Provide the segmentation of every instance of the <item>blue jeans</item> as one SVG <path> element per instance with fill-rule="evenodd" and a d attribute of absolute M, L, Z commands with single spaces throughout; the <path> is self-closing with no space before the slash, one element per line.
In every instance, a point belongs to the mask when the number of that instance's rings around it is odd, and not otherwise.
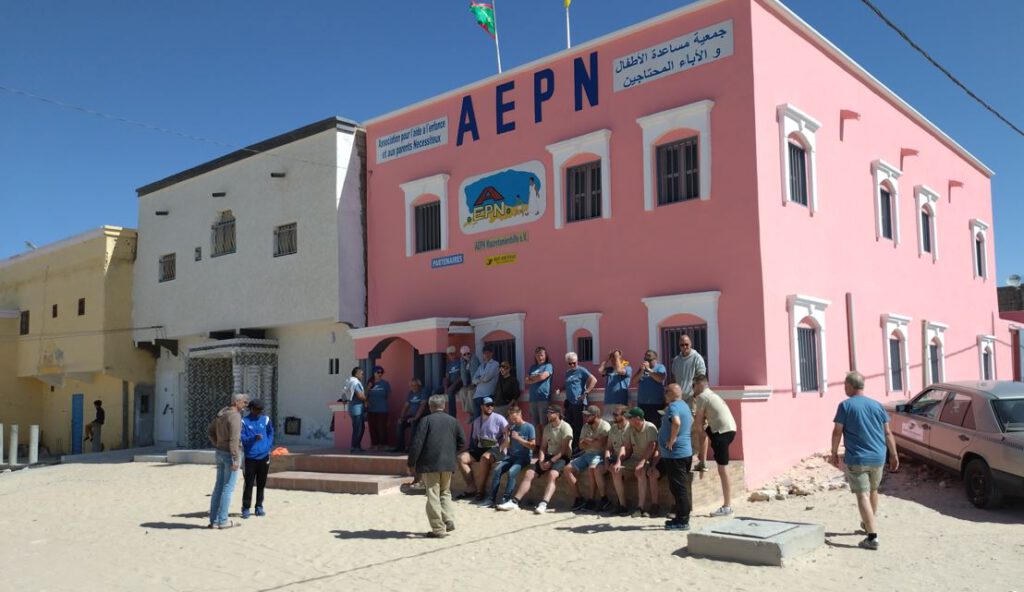
<path fill-rule="evenodd" d="M 529 458 L 506 457 L 493 466 L 491 489 L 491 499 L 499 503 L 510 499 L 514 492 L 516 485 L 516 479 L 519 472 L 530 462 Z M 508 474 L 504 493 L 501 499 L 497 498 L 501 478 L 504 473 Z"/>
<path fill-rule="evenodd" d="M 216 450 L 216 483 L 211 496 L 210 515 L 210 523 L 214 525 L 222 525 L 227 523 L 230 504 L 239 470 L 232 470 L 232 457 L 230 452 Z"/>
<path fill-rule="evenodd" d="M 362 451 L 361 442 L 363 438 L 365 427 L 366 414 L 362 413 L 351 415 L 352 427 L 351 450 L 356 451 Z"/>

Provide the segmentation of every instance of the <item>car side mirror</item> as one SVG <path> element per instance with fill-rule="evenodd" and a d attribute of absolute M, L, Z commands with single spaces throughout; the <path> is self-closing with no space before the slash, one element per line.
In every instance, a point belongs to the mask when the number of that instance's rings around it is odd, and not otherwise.
<path fill-rule="evenodd" d="M 909 405 L 903 404 L 897 404 L 895 407 L 895 411 L 898 412 L 903 413 L 907 412 L 908 406 Z"/>

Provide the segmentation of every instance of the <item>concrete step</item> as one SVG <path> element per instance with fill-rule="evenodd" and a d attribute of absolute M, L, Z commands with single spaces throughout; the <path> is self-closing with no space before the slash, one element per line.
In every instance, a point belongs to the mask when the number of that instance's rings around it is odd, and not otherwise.
<path fill-rule="evenodd" d="M 363 494 L 387 494 L 399 492 L 402 485 L 412 481 L 411 477 L 399 475 L 356 474 L 325 473 L 305 471 L 284 471 L 268 475 L 267 487 L 274 489 L 316 491 L 334 493 Z"/>
<path fill-rule="evenodd" d="M 216 464 L 216 455 L 214 450 L 196 450 L 183 449 L 179 450 L 173 450 L 167 451 L 166 458 L 166 462 L 180 464 L 207 464 L 212 465 Z"/>
<path fill-rule="evenodd" d="M 135 455 L 132 462 L 147 462 L 164 463 L 168 462 L 166 454 L 143 454 L 139 455 Z"/>
<path fill-rule="evenodd" d="M 350 454 L 329 450 L 327 451 L 313 451 L 306 453 L 296 453 L 272 457 L 271 472 L 293 471 L 379 475 L 404 475 L 407 456 L 399 454 Z"/>

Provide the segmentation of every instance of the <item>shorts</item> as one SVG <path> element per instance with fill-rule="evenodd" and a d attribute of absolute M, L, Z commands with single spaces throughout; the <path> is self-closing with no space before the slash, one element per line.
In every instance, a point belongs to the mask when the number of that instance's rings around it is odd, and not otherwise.
<path fill-rule="evenodd" d="M 541 475 L 551 470 L 561 473 L 564 469 L 567 463 L 565 459 L 561 459 L 553 463 L 550 469 L 542 469 L 540 466 L 540 462 L 538 461 L 531 465 L 528 469 L 534 471 L 537 476 Z"/>
<path fill-rule="evenodd" d="M 485 448 L 474 446 L 467 450 L 468 453 L 474 461 L 480 461 L 484 454 L 492 451 L 492 448 Z"/>
<path fill-rule="evenodd" d="M 852 493 L 856 494 L 877 491 L 883 474 L 883 465 L 847 465 L 846 472 L 846 477 Z"/>
<path fill-rule="evenodd" d="M 570 466 L 577 472 L 582 472 L 586 469 L 591 468 L 595 468 L 603 461 L 603 452 L 585 452 L 570 462 Z"/>
<path fill-rule="evenodd" d="M 714 455 L 715 462 L 719 465 L 729 465 L 729 445 L 733 442 L 736 432 L 734 431 L 715 433 L 714 434 L 708 426 L 706 432 L 710 440 L 710 445 Z"/>

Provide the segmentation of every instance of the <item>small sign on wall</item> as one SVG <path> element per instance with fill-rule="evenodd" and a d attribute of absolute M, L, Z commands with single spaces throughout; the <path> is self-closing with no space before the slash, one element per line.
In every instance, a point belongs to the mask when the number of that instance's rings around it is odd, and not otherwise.
<path fill-rule="evenodd" d="M 505 253 L 507 254 L 502 254 L 486 257 L 484 261 L 484 266 L 494 266 L 513 263 L 517 262 L 517 254 L 513 253 Z"/>
<path fill-rule="evenodd" d="M 520 232 L 488 239 L 483 239 L 475 241 L 474 246 L 475 250 L 480 250 L 501 247 L 528 241 L 528 232 Z"/>
<path fill-rule="evenodd" d="M 435 269 L 462 264 L 464 261 L 464 254 L 460 253 L 431 259 L 431 268 Z"/>
<path fill-rule="evenodd" d="M 675 38 L 654 46 L 617 58 L 613 62 L 613 90 L 617 92 L 628 89 L 708 63 L 731 56 L 734 50 L 733 21 L 727 20 Z"/>
<path fill-rule="evenodd" d="M 545 169 L 541 161 L 531 161 L 507 168 L 471 177 L 462 182 L 459 194 L 459 213 L 461 230 L 467 234 L 479 233 L 538 220 L 544 215 L 546 208 L 546 198 L 544 185 Z"/>

